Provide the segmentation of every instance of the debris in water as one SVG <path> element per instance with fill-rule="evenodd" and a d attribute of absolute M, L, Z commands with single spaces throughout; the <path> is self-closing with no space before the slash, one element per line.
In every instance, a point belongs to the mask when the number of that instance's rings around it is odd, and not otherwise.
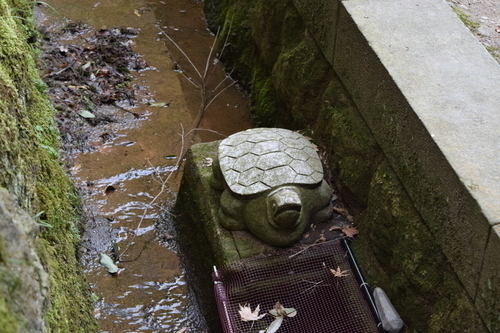
<path fill-rule="evenodd" d="M 114 186 L 110 185 L 108 186 L 107 186 L 105 190 L 105 194 L 108 195 L 116 191 L 116 188 Z"/>
<path fill-rule="evenodd" d="M 149 102 L 148 105 L 154 107 L 169 107 L 169 103 L 165 102 Z"/>
<path fill-rule="evenodd" d="M 90 119 L 95 118 L 95 114 L 94 114 L 91 112 L 86 110 L 82 110 L 84 111 L 79 112 L 79 115 L 84 118 Z"/>
<path fill-rule="evenodd" d="M 112 259 L 107 255 L 103 253 L 100 253 L 100 264 L 104 266 L 110 274 L 116 274 L 119 272 L 119 268 L 115 265 Z"/>

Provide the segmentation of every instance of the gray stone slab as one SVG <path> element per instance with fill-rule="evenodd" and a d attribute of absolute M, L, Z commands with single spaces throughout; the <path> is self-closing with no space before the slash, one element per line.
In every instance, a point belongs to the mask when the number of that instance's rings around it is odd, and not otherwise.
<path fill-rule="evenodd" d="M 444 1 L 426 0 L 395 1 L 391 0 L 350 0 L 343 3 L 363 34 L 422 123 L 481 207 L 491 224 L 500 223 L 500 170 L 500 131 L 500 66 L 462 23 Z"/>
<path fill-rule="evenodd" d="M 343 2 L 340 10 L 334 64 L 335 70 L 352 95 L 353 99 L 430 230 L 457 272 L 471 297 L 475 297 L 483 256 L 491 225 L 499 222 L 500 211 L 496 204 L 500 195 L 499 174 L 496 167 L 500 162 L 500 156 L 495 156 L 500 144 L 495 128 L 499 128 L 500 120 L 496 110 L 500 104 L 500 90 L 496 83 L 500 78 L 500 67 L 459 20 L 446 3 L 434 0 L 389 1 L 385 0 L 352 0 Z M 468 244 L 470 251 L 463 251 L 464 244 Z"/>

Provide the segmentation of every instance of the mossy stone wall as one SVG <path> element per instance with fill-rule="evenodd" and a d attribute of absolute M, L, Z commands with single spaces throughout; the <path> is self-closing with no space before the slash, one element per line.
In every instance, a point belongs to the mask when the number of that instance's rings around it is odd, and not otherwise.
<path fill-rule="evenodd" d="M 250 90 L 253 106 L 253 117 L 258 126 L 273 126 L 306 130 L 324 150 L 338 187 L 357 223 L 360 232 L 356 251 L 371 285 L 382 287 L 386 291 L 407 324 L 409 332 L 494 332 L 500 323 L 493 310 L 486 311 L 487 305 L 479 306 L 474 295 L 479 275 L 482 252 L 487 241 L 488 223 L 473 236 L 466 232 L 471 224 L 452 226 L 453 221 L 464 221 L 457 214 L 479 217 L 476 203 L 468 199 L 463 186 L 454 177 L 453 169 L 439 170 L 430 178 L 426 176 L 429 171 L 419 168 L 422 164 L 442 161 L 431 158 L 423 158 L 399 141 L 409 127 L 410 121 L 399 114 L 381 119 L 387 135 L 383 141 L 374 131 L 373 123 L 367 122 L 367 115 L 359 109 L 360 88 L 349 82 L 349 73 L 334 71 L 333 54 L 345 50 L 357 50 L 357 46 L 365 47 L 366 41 L 359 32 L 350 40 L 344 39 L 345 44 L 339 46 L 336 34 L 352 28 L 347 23 L 336 29 L 337 19 L 348 12 L 341 10 L 340 1 L 248 0 L 205 0 L 205 11 L 212 28 L 221 27 L 223 41 L 228 36 L 224 60 L 231 69 L 235 65 L 239 80 Z M 409 110 L 405 100 L 391 100 L 391 94 L 383 95 L 386 91 L 397 91 L 397 86 L 390 86 L 390 77 L 367 77 L 374 84 L 381 84 L 378 96 L 376 88 L 369 91 L 374 94 L 371 118 L 387 116 L 383 99 L 390 100 L 396 109 Z M 352 59 L 354 64 L 368 73 L 377 60 L 372 53 L 363 58 Z M 485 238 L 479 253 L 470 248 L 464 253 L 467 243 L 458 244 L 457 239 L 470 237 L 474 239 Z M 432 143 L 412 132 L 409 136 L 413 143 L 435 148 Z M 499 308 L 492 292 L 482 289 L 490 307 Z M 417 193 L 400 182 L 402 174 L 421 192 Z M 448 255 L 454 256 L 455 267 L 451 264 Z M 402 156 L 398 156 L 394 152 L 401 148 Z M 442 195 L 449 190 L 454 196 Z M 467 271 L 468 261 L 471 269 Z"/>
<path fill-rule="evenodd" d="M 59 135 L 54 119 L 55 111 L 48 101 L 45 84 L 41 81 L 37 66 L 36 34 L 32 14 L 33 2 L 25 0 L 0 0 L 0 187 L 5 188 L 16 200 L 18 205 L 43 225 L 39 234 L 34 241 L 34 245 L 43 265 L 49 276 L 49 303 L 44 318 L 46 332 L 97 332 L 98 328 L 93 315 L 93 306 L 90 300 L 90 291 L 77 258 L 76 246 L 78 241 L 78 197 L 58 159 Z M 2 332 L 25 332 L 23 313 L 15 312 L 15 292 L 8 288 L 0 288 L 0 325 Z M 15 276 L 16 264 L 9 260 L 8 252 L 3 252 L 4 247 L 0 246 L 0 284 L 7 286 L 9 277 Z M 23 285 L 22 276 L 18 283 Z"/>

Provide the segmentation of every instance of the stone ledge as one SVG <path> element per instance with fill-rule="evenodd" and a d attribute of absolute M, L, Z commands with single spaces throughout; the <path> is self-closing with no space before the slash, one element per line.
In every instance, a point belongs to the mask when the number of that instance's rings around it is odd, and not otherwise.
<path fill-rule="evenodd" d="M 499 294 L 500 281 L 492 278 L 500 271 L 500 240 L 498 230 L 500 219 L 500 175 L 498 171 L 500 144 L 500 114 L 498 110 L 500 103 L 500 66 L 462 23 L 446 2 L 434 0 L 350 0 L 316 4 L 312 1 L 301 2 L 292 0 L 309 30 L 345 86 L 421 216 L 461 280 L 470 297 L 474 300 L 488 327 L 494 331 L 500 324 L 498 314 L 488 308 Z"/>

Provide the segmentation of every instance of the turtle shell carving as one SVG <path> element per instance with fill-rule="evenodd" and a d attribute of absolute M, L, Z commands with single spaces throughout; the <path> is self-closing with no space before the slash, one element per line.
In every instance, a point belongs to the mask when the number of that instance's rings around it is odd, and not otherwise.
<path fill-rule="evenodd" d="M 323 222 L 331 216 L 333 209 L 330 201 L 331 189 L 323 178 L 323 167 L 315 148 L 305 137 L 298 133 L 289 130 L 276 128 L 256 128 L 234 134 L 220 142 L 217 156 L 213 164 L 212 187 L 222 192 L 220 199 L 219 219 L 222 226 L 233 231 L 247 229 L 258 238 L 269 244 L 277 246 L 288 246 L 301 237 L 310 222 Z"/>
<path fill-rule="evenodd" d="M 258 128 L 234 134 L 220 143 L 218 155 L 221 171 L 228 186 L 234 193 L 242 195 L 250 195 L 257 194 L 284 184 L 301 184 L 306 185 L 317 184 L 323 180 L 323 167 L 314 146 L 301 134 L 283 129 L 276 129 Z"/>

